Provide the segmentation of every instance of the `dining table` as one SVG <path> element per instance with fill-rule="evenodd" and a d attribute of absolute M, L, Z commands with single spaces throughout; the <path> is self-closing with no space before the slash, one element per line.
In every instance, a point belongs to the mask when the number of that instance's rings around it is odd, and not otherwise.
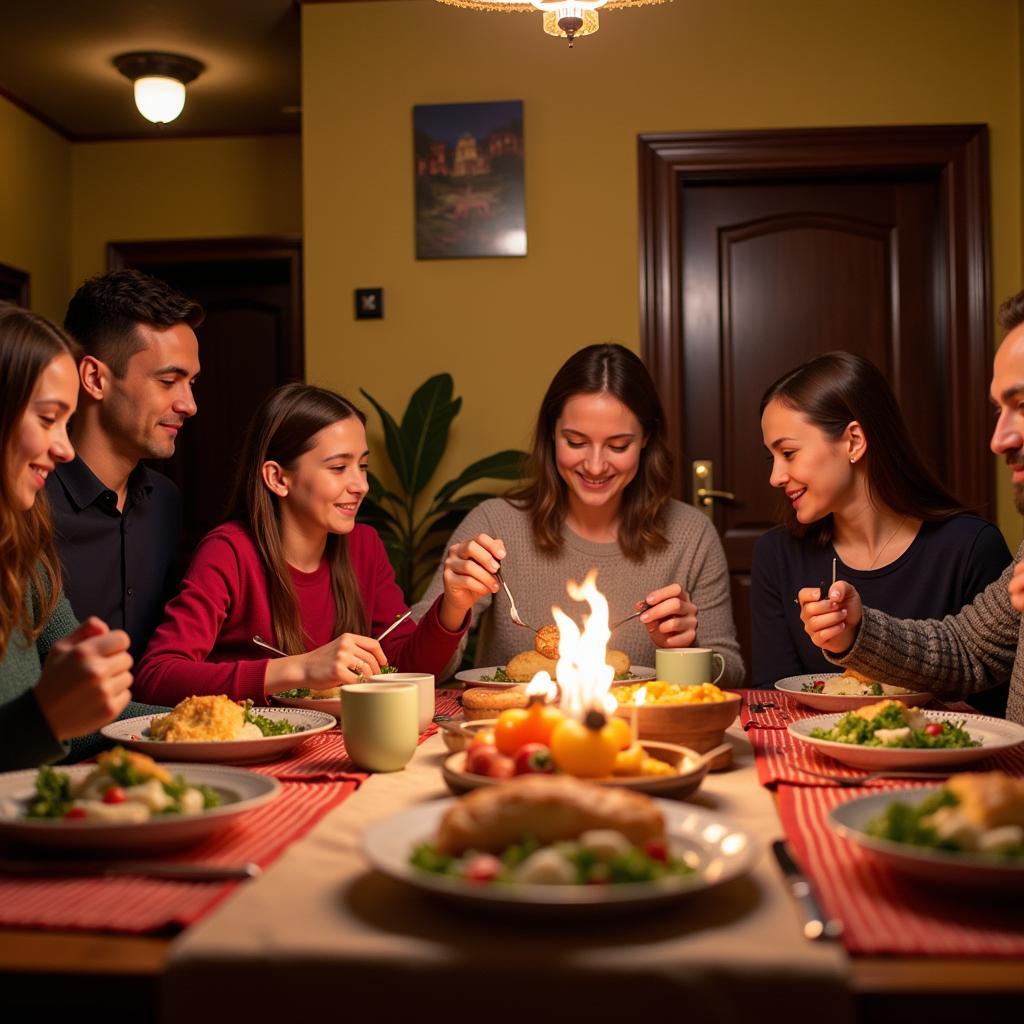
<path fill-rule="evenodd" d="M 404 771 L 360 774 L 348 763 L 333 772 L 308 755 L 284 772 L 299 814 L 319 792 L 321 804 L 280 848 L 266 851 L 260 876 L 224 887 L 208 904 L 154 917 L 150 930 L 102 927 L 92 918 L 43 927 L 30 913 L 15 927 L 0 909 L 0 977 L 7 1007 L 129 1010 L 135 1020 L 214 1022 L 234 1014 L 249 1022 L 287 1020 L 307 1009 L 369 1010 L 381 1018 L 438 1013 L 481 1014 L 488 1022 L 576 1013 L 602 1020 L 628 1013 L 712 1021 L 767 1021 L 806 1013 L 834 1024 L 850 1021 L 1008 1019 L 1024 996 L 1024 904 L 1008 897 L 972 918 L 971 898 L 963 893 L 918 893 L 916 885 L 860 864 L 861 853 L 828 830 L 824 816 L 847 792 L 831 782 L 789 772 L 786 725 L 802 711 L 784 695 L 771 695 L 774 711 L 755 713 L 765 691 L 742 691 L 744 712 L 725 733 L 734 750 L 730 768 L 710 773 L 686 802 L 736 824 L 752 836 L 758 851 L 749 873 L 713 888 L 644 909 L 597 915 L 567 912 L 535 918 L 441 900 L 370 868 L 361 845 L 369 826 L 426 801 L 448 798 L 439 768 L 448 752 L 436 730 L 428 730 Z M 828 908 L 849 924 L 844 939 L 811 941 L 771 852 L 772 842 L 785 837 Z M 87 896 L 102 909 L 104 890 L 116 901 L 118 881 L 99 879 Z M 438 691 L 438 710 L 452 711 L 454 693 Z M 859 883 L 874 885 L 869 906 Z M 5 880 L 19 894 L 25 883 Z"/>

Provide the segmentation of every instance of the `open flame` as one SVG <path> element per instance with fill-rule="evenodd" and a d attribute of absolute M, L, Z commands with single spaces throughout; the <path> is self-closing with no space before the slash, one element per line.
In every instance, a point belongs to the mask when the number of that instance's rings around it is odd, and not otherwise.
<path fill-rule="evenodd" d="M 533 678 L 527 686 L 526 693 L 527 697 L 542 696 L 545 703 L 549 703 L 556 698 L 558 691 L 557 686 L 546 671 L 541 671 L 535 674 Z"/>
<path fill-rule="evenodd" d="M 589 711 L 596 709 L 607 713 L 614 698 L 610 693 L 615 670 L 606 661 L 606 650 L 610 639 L 608 603 L 595 584 L 597 572 L 592 569 L 580 585 L 572 581 L 567 581 L 567 591 L 572 600 L 588 602 L 591 614 L 583 617 L 584 627 L 582 633 L 573 621 L 556 606 L 551 609 L 559 630 L 559 657 L 555 672 L 561 691 L 560 707 L 563 713 L 581 720 Z"/>

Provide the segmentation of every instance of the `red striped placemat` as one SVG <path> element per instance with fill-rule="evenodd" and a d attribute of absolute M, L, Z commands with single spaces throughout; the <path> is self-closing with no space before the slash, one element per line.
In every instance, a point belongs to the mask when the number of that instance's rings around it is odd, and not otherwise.
<path fill-rule="evenodd" d="M 833 784 L 800 770 L 809 769 L 855 779 L 865 774 L 865 770 L 846 766 L 789 735 L 786 730 L 793 721 L 824 714 L 802 706 L 784 695 L 761 690 L 743 690 L 744 699 L 740 717 L 754 751 L 759 783 L 770 788 L 782 783 L 803 786 L 829 786 Z M 1024 777 L 1024 746 L 998 752 L 967 769 L 987 770 L 999 769 L 1013 775 Z M 775 706 L 751 714 L 747 705 L 760 701 L 772 702 Z M 934 707 L 948 710 L 975 712 L 966 705 L 946 705 L 935 702 Z"/>
<path fill-rule="evenodd" d="M 983 895 L 915 883 L 864 853 L 857 845 L 836 835 L 827 824 L 829 809 L 854 797 L 876 791 L 872 788 L 840 789 L 828 786 L 811 788 L 782 785 L 778 791 L 778 807 L 783 828 L 802 867 L 813 883 L 825 911 L 844 922 L 843 942 L 852 954 L 970 957 L 1024 957 L 1024 923 L 1019 904 L 999 898 L 999 894 Z"/>
<path fill-rule="evenodd" d="M 367 778 L 368 774 L 357 767 L 348 756 L 341 731 L 335 729 L 328 732 L 316 734 L 301 744 L 288 756 L 269 762 L 247 766 L 253 770 L 276 778 L 283 781 L 309 781 L 320 780 L 331 781 L 350 780 L 358 783 Z M 457 700 L 458 691 L 438 690 L 435 696 L 435 715 L 455 715 L 462 709 Z M 420 737 L 420 743 L 437 731 L 437 725 L 431 725 Z"/>
<path fill-rule="evenodd" d="M 232 892 L 238 883 L 181 882 L 141 878 L 13 878 L 0 875 L 0 926 L 140 934 L 179 929 L 200 919 Z M 281 795 L 201 843 L 180 852 L 148 858 L 171 862 L 219 865 L 252 862 L 267 868 L 290 844 L 305 835 L 328 811 L 342 802 L 357 786 L 356 780 L 336 783 L 283 782 Z M 25 856 L 25 851 L 11 848 L 10 856 Z"/>

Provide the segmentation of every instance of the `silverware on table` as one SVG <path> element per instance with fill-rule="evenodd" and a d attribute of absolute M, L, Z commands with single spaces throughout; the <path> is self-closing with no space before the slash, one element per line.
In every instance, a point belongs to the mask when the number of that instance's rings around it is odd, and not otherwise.
<path fill-rule="evenodd" d="M 839 937 L 843 931 L 842 922 L 837 919 L 826 917 L 814 894 L 809 881 L 795 861 L 787 844 L 783 839 L 772 842 L 773 853 L 782 871 L 785 883 L 792 898 L 799 908 L 804 921 L 802 930 L 805 937 L 810 940 L 831 940 Z"/>
<path fill-rule="evenodd" d="M 86 877 L 125 876 L 144 877 L 168 880 L 214 882 L 251 879 L 261 874 L 261 868 L 254 863 L 248 863 L 216 866 L 212 865 L 148 861 L 24 861 L 1 859 L 0 864 L 0 875 L 16 875 L 22 877 Z"/>
<path fill-rule="evenodd" d="M 257 634 L 252 637 L 252 643 L 281 657 L 287 657 L 286 652 L 274 646 Z M 412 614 L 411 608 L 395 618 L 397 619 L 380 634 L 375 639 L 379 643 Z"/>
<path fill-rule="evenodd" d="M 519 614 L 513 597 L 506 583 L 499 567 L 493 574 L 504 590 L 509 601 L 510 607 L 510 619 L 517 625 L 532 630 L 536 633 L 538 631 L 524 621 Z"/>
<path fill-rule="evenodd" d="M 905 771 L 893 770 L 887 771 L 883 770 L 873 771 L 859 776 L 847 776 L 794 766 L 796 771 L 830 781 L 842 787 L 856 787 L 864 785 L 872 781 L 883 779 L 907 779 L 940 780 L 950 777 L 948 772 Z"/>

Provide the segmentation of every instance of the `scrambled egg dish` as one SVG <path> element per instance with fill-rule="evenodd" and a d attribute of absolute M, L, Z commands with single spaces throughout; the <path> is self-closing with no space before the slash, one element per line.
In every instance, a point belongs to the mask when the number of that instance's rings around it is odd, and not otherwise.
<path fill-rule="evenodd" d="M 650 705 L 713 703 L 725 702 L 727 695 L 714 684 L 709 683 L 686 685 L 657 680 L 649 682 L 612 687 L 611 692 L 620 705 L 632 705 L 638 690 L 645 690 L 645 704 Z"/>
<path fill-rule="evenodd" d="M 220 741 L 244 739 L 259 739 L 264 735 L 256 724 L 245 721 L 245 706 L 235 702 L 225 695 L 205 695 L 186 698 L 168 714 L 151 720 L 149 731 L 151 739 L 163 741 Z"/>

